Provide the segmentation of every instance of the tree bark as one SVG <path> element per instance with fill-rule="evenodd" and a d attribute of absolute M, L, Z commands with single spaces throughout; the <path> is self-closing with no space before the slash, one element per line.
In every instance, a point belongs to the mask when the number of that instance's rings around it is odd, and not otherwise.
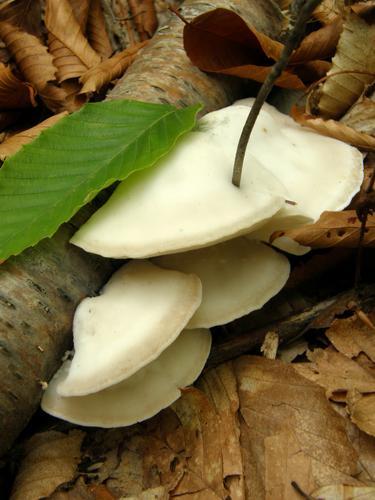
<path fill-rule="evenodd" d="M 11 259 L 0 267 L 0 455 L 6 452 L 38 406 L 44 381 L 48 381 L 59 365 L 63 353 L 71 345 L 71 327 L 74 310 L 80 301 L 86 296 L 95 294 L 107 279 L 113 267 L 113 262 L 86 253 L 67 243 L 74 229 L 71 224 L 65 224 L 53 238 L 45 240 L 36 246 Z M 234 80 L 204 74 L 191 65 L 185 54 L 182 44 L 183 22 L 173 17 L 168 25 L 159 31 L 134 64 L 109 95 L 109 99 L 130 99 L 174 104 L 180 107 L 199 102 L 204 105 L 203 113 L 227 105 L 240 96 L 240 85 Z M 182 14 L 188 19 L 219 6 L 234 10 L 259 29 L 275 36 L 282 25 L 280 12 L 273 0 L 232 0 L 219 0 L 207 2 L 189 1 L 182 9 Z"/>

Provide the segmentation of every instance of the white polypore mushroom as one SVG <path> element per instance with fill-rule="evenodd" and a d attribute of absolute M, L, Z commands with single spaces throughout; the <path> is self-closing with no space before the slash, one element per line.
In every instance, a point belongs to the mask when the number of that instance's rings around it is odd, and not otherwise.
<path fill-rule="evenodd" d="M 260 163 L 281 180 L 287 187 L 290 198 L 296 205 L 287 204 L 271 219 L 257 231 L 252 232 L 249 236 L 255 239 L 266 239 L 276 230 L 298 227 L 299 223 L 298 217 L 305 217 L 311 222 L 318 220 L 322 212 L 326 210 L 338 211 L 346 207 L 360 188 L 363 177 L 363 155 L 355 148 L 338 140 L 322 136 L 295 123 L 291 117 L 281 113 L 271 105 L 264 104 L 255 124 L 247 149 L 247 155 L 254 155 Z M 237 101 L 234 105 L 209 114 L 205 119 L 211 132 L 211 140 L 220 144 L 234 157 L 240 134 L 254 100 L 254 98 Z M 305 248 L 284 238 L 273 244 L 293 253 L 305 253 Z M 292 217 L 296 217 L 295 224 Z M 248 168 L 245 164 L 244 169 Z"/>
<path fill-rule="evenodd" d="M 222 146 L 212 143 L 209 127 L 215 127 L 215 121 L 200 123 L 199 129 L 185 136 L 172 152 L 151 170 L 135 173 L 118 187 L 108 202 L 85 223 L 70 241 L 87 251 L 109 257 L 120 258 L 128 257 L 139 258 L 183 251 L 206 246 L 246 233 L 262 224 L 282 207 L 288 195 L 284 186 L 252 156 L 250 167 L 245 169 L 240 190 L 231 184 L 231 179 L 234 155 L 228 154 Z M 228 122 L 228 127 L 234 126 Z"/>
<path fill-rule="evenodd" d="M 127 378 L 155 359 L 176 339 L 201 303 L 201 282 L 195 275 L 162 269 L 146 261 L 132 261 L 118 270 L 112 277 L 98 297 L 84 299 L 78 307 L 74 317 L 73 328 L 75 353 L 67 375 L 57 388 L 60 396 L 78 396 L 100 391 Z"/>
<path fill-rule="evenodd" d="M 180 389 L 193 383 L 202 371 L 210 350 L 211 338 L 209 330 L 184 330 L 176 340 L 153 361 L 125 380 L 104 390 L 89 395 L 73 397 L 62 397 L 59 393 L 59 386 L 64 383 L 70 370 L 70 361 L 65 362 L 49 384 L 41 402 L 43 410 L 52 415 L 77 424 L 89 426 L 112 427 L 131 425 L 151 417 L 178 399 L 181 394 Z"/>
<path fill-rule="evenodd" d="M 287 258 L 266 245 L 241 237 L 205 248 L 177 254 L 155 257 L 153 261 L 164 268 L 178 270 L 183 272 L 196 274 L 202 282 L 202 303 L 188 323 L 187 328 L 194 328 L 209 327 L 224 324 L 260 308 L 273 296 L 281 290 L 289 276 L 290 266 Z"/>

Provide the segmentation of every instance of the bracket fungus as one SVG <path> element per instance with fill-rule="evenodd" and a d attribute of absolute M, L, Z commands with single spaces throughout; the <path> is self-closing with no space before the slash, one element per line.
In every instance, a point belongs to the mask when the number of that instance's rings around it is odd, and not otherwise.
<path fill-rule="evenodd" d="M 285 256 L 259 242 L 284 225 L 294 227 L 317 219 L 323 210 L 339 210 L 345 207 L 360 187 L 363 176 L 362 153 L 346 144 L 305 129 L 269 105 L 264 105 L 257 120 L 245 157 L 241 186 L 237 188 L 231 183 L 233 163 L 239 137 L 254 99 L 248 99 L 204 116 L 196 129 L 181 140 L 173 151 L 152 169 L 135 173 L 117 187 L 111 198 L 80 228 L 70 241 L 84 250 L 108 257 L 141 259 L 153 256 L 153 261 L 131 261 L 114 274 L 99 297 L 85 299 L 78 308 L 74 320 L 75 353 L 72 361 L 67 361 L 52 380 L 43 398 L 42 406 L 47 412 L 79 424 L 107 427 L 131 424 L 152 416 L 179 397 L 181 387 L 192 383 L 202 370 L 210 349 L 211 335 L 205 328 L 227 323 L 261 307 L 284 286 L 289 274 L 289 263 Z M 294 253 L 302 253 L 306 250 L 293 242 L 280 240 L 277 245 Z"/>
<path fill-rule="evenodd" d="M 59 386 L 63 384 L 70 368 L 70 361 L 66 361 L 51 381 L 42 399 L 42 409 L 52 415 L 80 425 L 104 427 L 105 428 L 130 425 L 151 417 L 178 399 L 181 394 L 180 389 L 193 383 L 202 371 L 210 350 L 211 338 L 209 330 L 184 330 L 174 342 L 161 353 L 159 357 L 125 380 L 106 389 L 95 393 L 76 397 L 62 397 L 59 393 Z"/>
<path fill-rule="evenodd" d="M 233 158 L 211 141 L 209 132 L 203 125 L 182 139 L 173 152 L 159 162 L 153 169 L 136 173 L 119 185 L 110 199 L 72 237 L 71 242 L 89 252 L 112 258 L 142 258 L 184 251 L 209 245 L 247 233 L 272 216 L 283 206 L 287 193 L 282 183 L 253 158 L 252 168 L 246 170 L 240 190 L 231 184 Z"/>
<path fill-rule="evenodd" d="M 358 150 L 340 141 L 320 135 L 304 128 L 268 104 L 264 105 L 259 115 L 246 152 L 240 189 L 231 184 L 232 167 L 239 138 L 254 98 L 237 101 L 234 105 L 207 114 L 200 120 L 197 128 L 182 139 L 171 154 L 164 158 L 152 170 L 136 173 L 119 185 L 109 201 L 94 214 L 74 235 L 71 242 L 90 252 L 113 258 L 141 258 L 173 253 L 204 247 L 248 233 L 258 240 L 256 229 L 260 228 L 264 237 L 264 226 L 268 221 L 271 228 L 284 229 L 277 226 L 277 220 L 304 218 L 316 221 L 324 210 L 339 210 L 345 207 L 360 187 L 363 176 L 362 155 Z M 295 205 L 285 203 L 285 199 L 293 201 Z"/>
<path fill-rule="evenodd" d="M 222 325 L 260 308 L 273 296 L 281 290 L 289 276 L 290 266 L 287 258 L 264 244 L 241 237 L 212 246 L 182 253 L 157 257 L 153 259 L 156 264 L 164 268 L 176 270 L 197 275 L 202 283 L 202 303 L 188 323 L 187 328 L 208 328 L 218 325 Z"/>
<path fill-rule="evenodd" d="M 196 276 L 174 271 L 162 269 L 146 261 L 132 261 L 116 271 L 104 288 L 100 296 L 84 299 L 78 307 L 74 316 L 73 329 L 75 352 L 68 374 L 58 387 L 58 391 L 61 396 L 79 396 L 100 391 L 124 380 L 155 359 L 177 338 L 201 303 L 201 282 Z"/>

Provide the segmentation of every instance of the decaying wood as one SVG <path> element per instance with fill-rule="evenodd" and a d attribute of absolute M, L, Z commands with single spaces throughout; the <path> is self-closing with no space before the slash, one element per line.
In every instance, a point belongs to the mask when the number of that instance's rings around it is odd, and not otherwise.
<path fill-rule="evenodd" d="M 0 455 L 5 452 L 26 424 L 38 405 L 42 389 L 42 382 L 49 379 L 58 366 L 60 358 L 71 341 L 70 334 L 73 311 L 83 296 L 94 294 L 107 279 L 110 264 L 102 259 L 88 255 L 68 244 L 71 228 L 66 224 L 53 239 L 44 242 L 3 264 L 0 269 Z M 233 81 L 205 75 L 191 65 L 184 52 L 182 45 L 182 23 L 177 19 L 172 19 L 169 25 L 154 37 L 139 59 L 111 93 L 110 99 L 126 98 L 145 101 L 170 103 L 181 106 L 199 102 L 204 103 L 204 111 L 223 107 L 239 96 L 240 89 Z M 281 24 L 281 15 L 272 1 L 212 0 L 208 2 L 191 1 L 181 10 L 187 19 L 219 6 L 233 9 L 251 24 L 275 37 Z"/>
<path fill-rule="evenodd" d="M 311 329 L 319 329 L 329 327 L 335 316 L 346 312 L 351 304 L 356 304 L 365 311 L 375 308 L 375 285 L 369 285 L 357 291 L 353 289 L 325 299 L 319 302 L 313 303 L 306 307 L 307 302 L 302 301 L 290 314 L 272 322 L 264 322 L 264 311 L 260 314 L 261 321 L 257 323 L 256 313 L 252 315 L 252 322 L 257 326 L 253 328 L 249 323 L 248 334 L 244 333 L 229 336 L 229 338 L 221 341 L 214 342 L 210 355 L 207 366 L 212 367 L 249 352 L 255 348 L 261 346 L 268 332 L 272 331 L 278 335 L 280 344 L 299 337 Z M 282 294 L 277 298 L 277 302 L 282 301 Z"/>

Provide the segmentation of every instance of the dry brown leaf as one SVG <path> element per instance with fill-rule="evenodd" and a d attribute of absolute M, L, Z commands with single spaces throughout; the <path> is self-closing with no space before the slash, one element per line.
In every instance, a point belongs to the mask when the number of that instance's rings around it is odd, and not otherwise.
<path fill-rule="evenodd" d="M 316 8 L 313 13 L 314 17 L 324 24 L 328 24 L 334 21 L 338 16 L 342 16 L 344 10 L 345 4 L 345 0 L 323 0 Z"/>
<path fill-rule="evenodd" d="M 68 0 L 72 8 L 74 15 L 80 26 L 82 33 L 85 33 L 90 10 L 94 7 L 92 7 L 93 0 Z"/>
<path fill-rule="evenodd" d="M 88 68 L 77 55 L 74 54 L 64 43 L 51 33 L 49 33 L 48 40 L 49 52 L 54 56 L 54 63 L 57 68 L 56 78 L 60 83 L 68 79 L 78 78 L 89 69 Z M 74 0 L 70 0 L 70 3 L 74 17 L 79 25 L 80 29 L 84 33 L 86 26 L 89 13 L 90 4 L 89 0 L 80 1 Z"/>
<path fill-rule="evenodd" d="M 330 62 L 321 60 L 316 60 L 314 61 L 309 61 L 305 63 L 299 65 L 294 68 L 295 71 L 302 81 L 306 83 L 312 83 L 317 81 L 325 77 L 326 73 L 330 70 L 331 66 L 332 66 Z"/>
<path fill-rule="evenodd" d="M 323 212 L 318 221 L 313 224 L 302 226 L 298 228 L 282 231 L 277 231 L 271 235 L 270 241 L 282 236 L 286 236 L 298 242 L 299 244 L 315 248 L 325 248 L 334 247 L 355 248 L 358 246 L 361 224 L 354 210 L 347 210 L 340 212 L 331 212 L 329 211 Z M 365 232 L 363 242 L 364 246 L 375 247 L 375 214 L 369 214 L 367 219 Z"/>
<path fill-rule="evenodd" d="M 290 64 L 294 64 L 303 63 L 307 61 L 322 60 L 330 57 L 334 54 L 343 26 L 341 18 L 336 18 L 331 23 L 324 26 L 318 30 L 311 33 L 304 38 L 299 47 L 293 54 L 290 60 Z"/>
<path fill-rule="evenodd" d="M 137 56 L 140 49 L 142 49 L 147 44 L 147 40 L 136 44 L 104 61 L 94 68 L 91 69 L 81 76 L 80 82 L 83 86 L 80 92 L 81 94 L 93 92 L 100 90 L 103 87 L 107 85 L 113 80 L 122 76 L 125 71 Z"/>
<path fill-rule="evenodd" d="M 154 2 L 153 0 L 128 0 L 129 9 L 134 21 L 137 30 L 140 36 L 140 40 L 145 40 L 152 37 L 157 28 L 158 24 Z"/>
<path fill-rule="evenodd" d="M 372 436 L 375 436 L 375 394 L 355 394 L 352 398 L 348 397 L 348 408 L 350 415 L 351 420 L 363 431 Z"/>
<path fill-rule="evenodd" d="M 356 314 L 348 318 L 334 320 L 332 324 L 325 334 L 336 349 L 349 358 L 356 358 L 361 352 L 364 353 L 375 363 L 375 331 L 361 320 Z"/>
<path fill-rule="evenodd" d="M 320 97 L 318 105 L 319 113 L 323 118 L 333 118 L 338 119 L 354 104 L 361 95 L 365 87 L 375 80 L 375 52 L 373 48 L 375 44 L 375 24 L 369 24 L 351 11 L 349 11 L 346 17 L 342 33 L 339 40 L 336 53 L 332 61 L 333 65 L 327 76 L 328 77 L 319 91 Z M 334 75 L 339 72 L 343 73 Z"/>
<path fill-rule="evenodd" d="M 37 104 L 35 100 L 36 91 L 31 85 L 18 79 L 13 73 L 9 66 L 6 66 L 0 62 L 0 110 L 20 109 L 30 107 L 35 107 Z"/>
<path fill-rule="evenodd" d="M 100 0 L 91 0 L 91 5 L 88 18 L 86 35 L 90 44 L 94 49 L 104 60 L 110 57 L 113 51 L 109 37 L 107 32 L 106 25 L 101 2 Z"/>
<path fill-rule="evenodd" d="M 341 119 L 341 122 L 359 132 L 370 135 L 375 136 L 375 93 L 371 98 L 363 96 L 357 101 Z"/>
<path fill-rule="evenodd" d="M 294 369 L 301 375 L 325 388 L 327 398 L 340 401 L 345 400 L 346 394 L 350 391 L 355 390 L 361 393 L 370 393 L 375 392 L 375 377 L 367 370 L 354 361 L 330 347 L 325 349 L 316 349 L 308 354 L 309 363 L 303 363 L 293 364 Z M 343 395 L 344 399 L 340 396 Z"/>
<path fill-rule="evenodd" d="M 40 0 L 13 0 L 12 3 L 0 5 L 0 21 L 5 21 L 20 29 L 36 36 L 42 40 L 43 37 L 42 32 L 42 8 Z"/>
<path fill-rule="evenodd" d="M 38 38 L 20 30 L 8 23 L 4 22 L 0 22 L 0 37 L 5 43 L 15 60 L 26 81 L 32 84 L 38 92 L 45 88 L 48 82 L 55 80 L 56 69 L 53 63 L 53 58 L 48 52 L 46 47 L 42 44 Z"/>
<path fill-rule="evenodd" d="M 266 78 L 273 64 L 273 61 L 278 59 L 283 48 L 282 44 L 259 32 L 254 28 L 250 28 L 242 18 L 230 10 L 219 8 L 198 16 L 184 27 L 184 47 L 193 64 L 204 71 L 226 74 L 252 79 L 261 82 Z M 303 82 L 295 75 L 285 70 L 275 84 L 282 87 L 300 89 L 304 88 Z"/>
<path fill-rule="evenodd" d="M 11 500 L 21 500 L 38 499 L 46 497 L 53 493 L 58 486 L 75 478 L 76 468 L 80 458 L 80 449 L 84 434 L 82 431 L 73 430 L 69 434 L 53 431 L 46 432 L 34 435 L 26 444 L 25 455 L 20 469 L 13 486 Z"/>
<path fill-rule="evenodd" d="M 16 134 L 12 136 L 4 142 L 0 144 L 0 160 L 3 161 L 8 157 L 14 154 L 21 149 L 22 146 L 29 143 L 43 131 L 43 130 L 52 126 L 56 123 L 62 118 L 68 114 L 67 112 L 63 112 L 47 119 L 35 126 L 22 132 Z"/>
<path fill-rule="evenodd" d="M 313 498 L 319 498 L 329 500 L 373 500 L 375 497 L 375 487 L 371 486 L 362 486 L 340 485 L 336 484 L 320 488 L 312 493 L 311 496 Z"/>
<path fill-rule="evenodd" d="M 118 498 L 137 500 L 161 499 L 216 500 L 230 498 L 234 500 L 286 499 L 296 500 L 300 498 L 289 483 L 293 479 L 308 493 L 317 488 L 336 483 L 363 485 L 354 475 L 362 472 L 357 453 L 346 435 L 347 422 L 331 408 L 324 395 L 324 390 L 299 375 L 290 365 L 253 356 L 245 356 L 231 363 L 227 363 L 205 373 L 198 383 L 199 387 L 185 390 L 178 401 L 149 421 L 127 428 L 87 431 L 85 438 L 84 459 L 80 463 L 79 474 L 86 480 L 69 491 L 77 497 L 52 495 L 51 500 L 86 499 L 87 491 L 97 494 L 103 500 L 110 500 L 106 494 Z M 358 431 L 351 431 L 359 448 Z M 72 479 L 77 477 L 78 471 L 76 467 L 71 474 Z M 105 484 L 105 489 L 98 487 Z"/>
<path fill-rule="evenodd" d="M 54 35 L 61 42 L 74 54 L 81 60 L 84 65 L 90 68 L 100 63 L 101 58 L 89 44 L 86 38 L 83 34 L 80 26 L 75 16 L 71 5 L 68 0 L 47 0 L 46 5 L 45 24 L 50 33 Z M 69 25 L 69 30 L 65 29 Z"/>
<path fill-rule="evenodd" d="M 371 151 L 375 151 L 375 137 L 357 131 L 343 123 L 331 119 L 327 120 L 315 117 L 306 113 L 301 112 L 295 105 L 291 111 L 291 115 L 296 122 L 303 126 L 308 127 L 323 135 L 337 139 L 350 144 L 356 147 Z"/>
<path fill-rule="evenodd" d="M 88 70 L 88 67 L 62 42 L 52 34 L 49 34 L 48 39 L 48 43 L 49 51 L 52 55 L 54 64 L 57 67 L 56 78 L 59 83 L 69 79 L 78 78 Z"/>
<path fill-rule="evenodd" d="M 351 476 L 357 473 L 357 456 L 345 433 L 344 420 L 329 405 L 321 388 L 298 374 L 291 365 L 252 356 L 243 356 L 233 363 L 238 385 L 241 420 L 241 443 L 243 451 L 243 462 L 245 467 L 246 499 L 251 500 L 282 498 L 290 500 L 301 500 L 290 484 L 291 480 L 296 481 L 304 491 L 308 492 L 321 486 L 334 483 L 359 484 Z M 276 491 L 280 496 L 275 496 Z"/>

